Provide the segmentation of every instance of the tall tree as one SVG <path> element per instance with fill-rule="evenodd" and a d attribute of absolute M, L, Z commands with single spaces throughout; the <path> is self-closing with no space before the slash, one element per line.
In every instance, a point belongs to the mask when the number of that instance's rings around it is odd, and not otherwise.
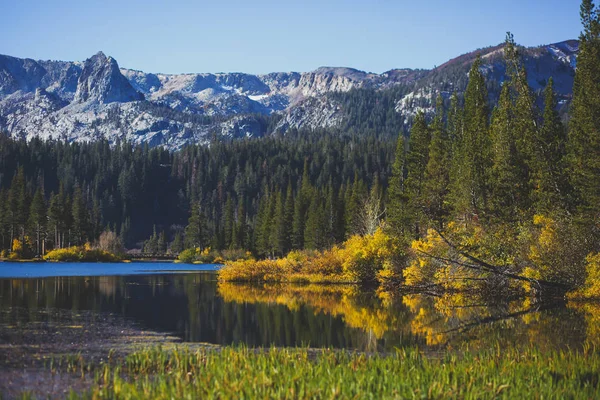
<path fill-rule="evenodd" d="M 425 226 L 424 221 L 423 205 L 424 201 L 423 194 L 425 179 L 426 168 L 429 160 L 429 149 L 431 138 L 431 130 L 427 123 L 426 118 L 424 113 L 420 111 L 415 118 L 410 134 L 408 149 L 406 156 L 406 168 L 407 172 L 404 189 L 406 196 L 406 203 L 402 205 L 407 211 L 409 225 L 415 237 L 419 237 L 421 233 L 421 229 Z"/>
<path fill-rule="evenodd" d="M 456 164 L 453 170 L 454 174 L 451 188 L 455 214 L 460 217 L 470 219 L 478 216 L 486 211 L 489 196 L 488 173 L 491 163 L 490 151 L 488 95 L 484 77 L 481 71 L 481 58 L 479 55 L 473 64 L 469 73 L 469 80 L 465 94 L 465 103 L 463 117 L 463 125 L 462 136 L 457 147 L 457 151 L 453 158 Z"/>
<path fill-rule="evenodd" d="M 206 217 L 199 202 L 193 202 L 190 215 L 185 231 L 185 244 L 186 248 L 198 248 L 203 249 L 206 247 L 208 240 L 207 236 Z"/>
<path fill-rule="evenodd" d="M 36 245 L 35 248 L 35 255 L 39 257 L 43 255 L 45 251 L 45 246 L 46 226 L 47 220 L 45 198 L 42 189 L 38 188 L 36 191 L 32 200 L 29 212 L 29 226 L 35 240 Z"/>
<path fill-rule="evenodd" d="M 553 79 L 550 77 L 544 92 L 545 103 L 543 117 L 543 123 L 539 131 L 537 140 L 538 146 L 538 152 L 536 156 L 538 166 L 534 178 L 534 198 L 537 212 L 549 213 L 555 210 L 564 210 L 568 208 L 570 191 L 567 172 L 566 157 L 566 144 L 567 140 L 566 131 L 558 113 L 556 96 L 553 86 Z"/>
<path fill-rule="evenodd" d="M 571 108 L 571 117 L 569 125 L 569 136 L 568 140 L 569 150 L 570 173 L 574 188 L 581 201 L 582 220 L 588 221 L 594 226 L 598 226 L 600 222 L 600 12 L 592 0 L 583 0 L 580 11 L 583 30 L 579 39 L 579 52 L 573 88 L 573 98 Z"/>
<path fill-rule="evenodd" d="M 407 230 L 410 229 L 409 222 L 409 216 L 407 208 L 408 199 L 405 191 L 406 165 L 406 139 L 400 134 L 396 144 L 395 156 L 392 166 L 392 173 L 388 190 L 387 219 L 387 226 L 394 235 L 398 237 L 404 236 Z"/>
<path fill-rule="evenodd" d="M 444 115 L 445 113 L 443 99 L 441 95 L 439 95 L 436 102 L 436 115 L 432 125 L 432 134 L 428 152 L 428 161 L 425 170 L 423 193 L 424 210 L 426 214 L 438 227 L 442 227 L 445 219 L 449 213 L 449 208 L 447 198 L 449 187 L 451 155 L 451 144 L 449 136 L 444 123 Z"/>

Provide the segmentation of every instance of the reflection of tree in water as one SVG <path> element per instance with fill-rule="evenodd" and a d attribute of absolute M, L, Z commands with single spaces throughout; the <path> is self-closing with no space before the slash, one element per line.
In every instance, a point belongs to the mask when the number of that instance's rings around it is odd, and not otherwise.
<path fill-rule="evenodd" d="M 60 313 L 42 312 L 46 309 L 88 310 L 94 313 L 114 313 L 137 321 L 149 329 L 172 332 L 189 341 L 199 341 L 220 344 L 245 343 L 251 346 L 293 346 L 336 347 L 365 350 L 391 350 L 395 347 L 415 346 L 439 348 L 455 348 L 467 343 L 471 349 L 498 346 L 533 345 L 543 350 L 569 347 L 578 349 L 584 343 L 600 345 L 600 305 L 592 303 L 533 304 L 526 300 L 489 303 L 461 295 L 432 296 L 411 294 L 405 295 L 364 291 L 354 286 L 294 285 L 270 285 L 256 286 L 244 284 L 216 283 L 214 275 L 203 274 L 123 277 L 90 277 L 0 280 L 0 322 L 10 324 L 21 321 L 59 322 Z"/>
<path fill-rule="evenodd" d="M 583 332 L 584 320 L 581 313 L 574 313 L 559 304 L 531 304 L 529 299 L 514 301 L 486 303 L 477 298 L 454 294 L 437 297 L 418 295 L 405 296 L 403 300 L 411 309 L 414 317 L 411 321 L 411 328 L 415 334 L 424 335 L 429 346 L 457 347 L 466 343 L 472 349 L 511 346 L 534 346 L 542 350 L 570 347 L 580 347 L 585 337 Z"/>

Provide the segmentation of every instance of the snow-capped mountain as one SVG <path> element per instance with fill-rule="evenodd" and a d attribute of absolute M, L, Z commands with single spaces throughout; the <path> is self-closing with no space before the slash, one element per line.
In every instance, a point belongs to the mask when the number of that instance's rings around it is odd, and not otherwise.
<path fill-rule="evenodd" d="M 84 141 L 105 138 L 111 141 L 123 140 L 177 148 L 189 143 L 205 142 L 214 136 L 239 137 L 267 134 L 263 116 L 279 115 L 277 128 L 284 131 L 290 128 L 318 128 L 342 126 L 349 115 L 341 102 L 333 95 L 361 88 L 382 91 L 401 86 L 405 88 L 404 94 L 395 100 L 394 110 L 409 122 L 418 109 L 430 110 L 432 97 L 438 92 L 462 91 L 466 86 L 468 70 L 476 55 L 482 54 L 488 81 L 499 88 L 503 77 L 502 46 L 496 46 L 461 56 L 431 70 L 396 69 L 378 75 L 349 68 L 335 68 L 323 67 L 311 72 L 301 73 L 296 72 L 255 75 L 240 73 L 155 74 L 120 68 L 116 60 L 100 52 L 84 62 L 37 61 L 0 55 L 0 130 L 17 137 L 50 137 Z M 567 101 L 571 92 L 578 48 L 578 41 L 567 41 L 551 45 L 525 49 L 524 58 L 532 87 L 536 90 L 543 88 L 550 75 L 554 77 L 557 90 Z"/>

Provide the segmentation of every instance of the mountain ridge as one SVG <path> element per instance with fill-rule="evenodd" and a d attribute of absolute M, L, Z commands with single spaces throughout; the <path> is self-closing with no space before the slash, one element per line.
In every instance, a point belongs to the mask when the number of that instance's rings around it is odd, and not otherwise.
<path fill-rule="evenodd" d="M 15 137 L 58 137 L 72 141 L 105 138 L 112 142 L 124 139 L 134 142 L 178 148 L 188 143 L 205 142 L 216 136 L 231 137 L 259 136 L 270 132 L 261 130 L 264 125 L 257 116 L 277 115 L 279 120 L 274 130 L 309 129 L 343 127 L 349 111 L 333 95 L 363 89 L 372 90 L 378 93 L 400 87 L 402 94 L 395 99 L 394 110 L 403 119 L 408 130 L 412 118 L 418 110 L 430 111 L 434 93 L 461 92 L 466 86 L 468 69 L 477 54 L 482 54 L 486 74 L 491 84 L 491 97 L 503 81 L 502 44 L 460 55 L 433 69 L 394 69 L 378 74 L 347 67 L 321 67 L 309 72 L 275 72 L 257 75 L 242 73 L 196 73 L 174 74 L 150 73 L 120 67 L 115 59 L 100 52 L 82 62 L 22 59 L 0 54 L 0 129 Z M 530 75 L 530 85 L 538 92 L 550 76 L 554 76 L 557 89 L 564 102 L 569 100 L 579 43 L 574 39 L 547 45 L 522 49 L 524 63 Z"/>

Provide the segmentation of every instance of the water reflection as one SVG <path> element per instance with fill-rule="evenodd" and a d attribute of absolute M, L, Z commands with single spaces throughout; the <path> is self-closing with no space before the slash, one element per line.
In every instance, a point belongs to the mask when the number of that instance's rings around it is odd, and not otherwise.
<path fill-rule="evenodd" d="M 374 351 L 416 345 L 433 349 L 454 348 L 467 344 L 471 348 L 534 345 L 542 349 L 578 348 L 586 344 L 600 345 L 600 305 L 585 303 L 555 304 L 532 304 L 527 300 L 487 303 L 459 295 L 451 295 L 438 297 L 412 294 L 403 296 L 365 291 L 352 286 L 321 286 L 265 285 L 257 286 L 216 282 L 214 274 L 203 273 L 187 275 L 172 275 L 22 279 L 0 279 L 0 326 L 16 325 L 33 321 L 60 323 L 60 313 L 42 311 L 50 310 L 91 311 L 95 313 L 113 313 L 135 320 L 148 329 L 173 332 L 184 340 L 220 344 L 245 343 L 250 346 L 298 346 L 333 347 Z"/>

